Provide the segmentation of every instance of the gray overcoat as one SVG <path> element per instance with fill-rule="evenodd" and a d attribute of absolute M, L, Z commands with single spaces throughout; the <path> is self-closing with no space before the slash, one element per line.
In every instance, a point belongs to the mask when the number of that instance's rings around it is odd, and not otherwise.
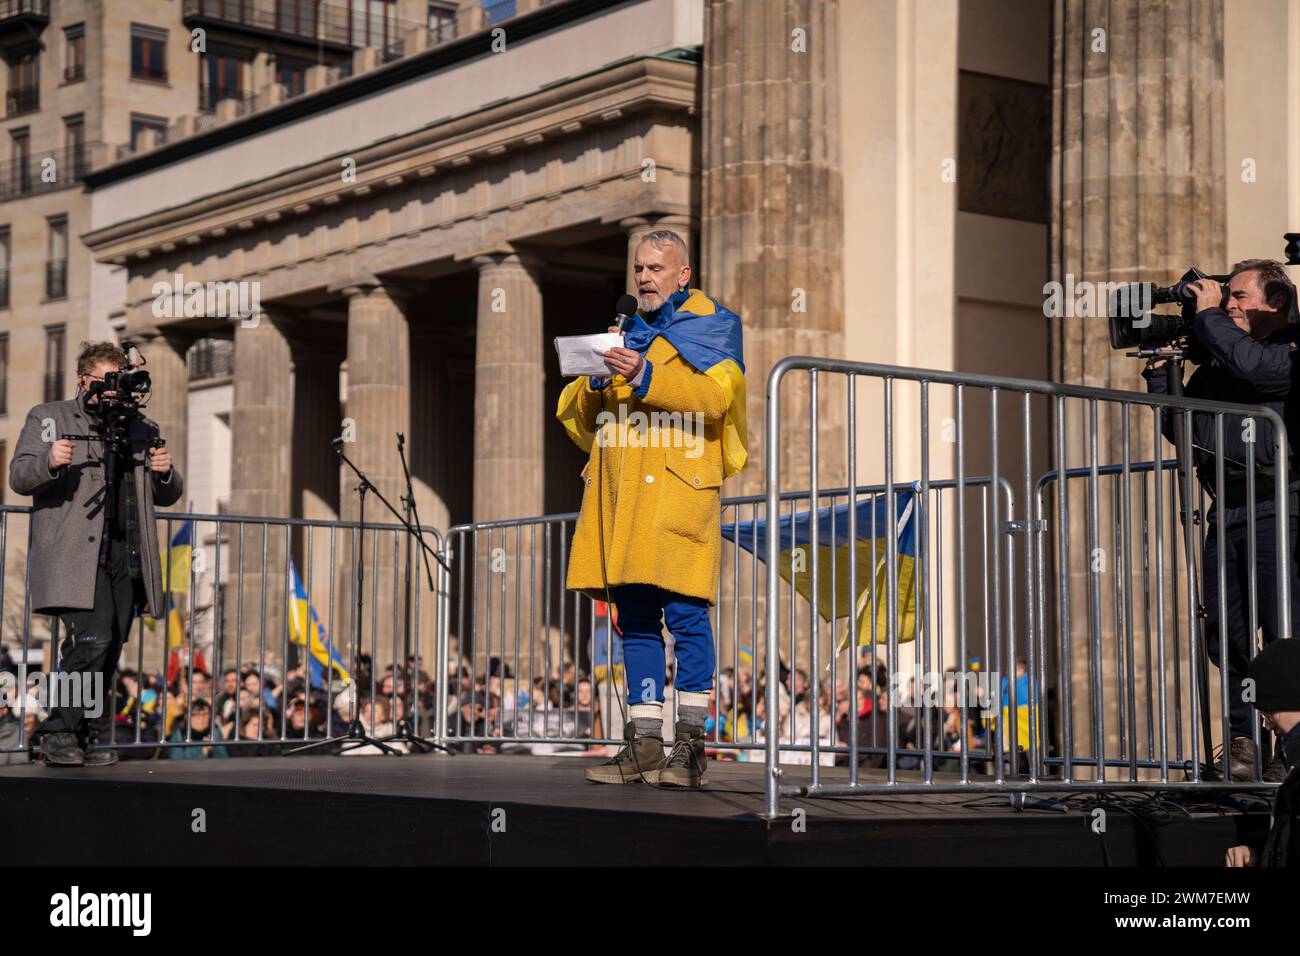
<path fill-rule="evenodd" d="M 28 414 L 10 464 L 10 486 L 16 493 L 33 497 L 31 520 L 30 581 L 32 609 L 38 613 L 93 608 L 101 538 L 105 524 L 104 495 L 103 441 L 74 441 L 72 462 L 52 474 L 48 467 L 48 453 L 52 441 L 67 435 L 94 435 L 97 428 L 81 398 L 36 405 Z M 159 617 L 165 607 L 159 541 L 155 521 L 155 503 L 164 507 L 177 502 L 183 494 L 183 478 L 176 467 L 167 477 L 148 470 L 147 451 L 159 431 L 157 425 L 142 415 L 133 421 L 129 433 L 131 445 L 130 463 L 140 524 L 140 560 L 147 606 L 140 610 Z"/>

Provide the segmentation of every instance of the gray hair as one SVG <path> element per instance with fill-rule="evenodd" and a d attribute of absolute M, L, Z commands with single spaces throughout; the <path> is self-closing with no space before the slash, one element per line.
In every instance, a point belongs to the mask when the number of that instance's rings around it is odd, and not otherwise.
<path fill-rule="evenodd" d="M 1288 300 L 1287 311 L 1295 299 L 1295 287 L 1287 271 L 1280 261 L 1269 259 L 1247 259 L 1233 265 L 1229 278 L 1245 272 L 1256 272 L 1258 288 L 1268 297 L 1280 292 L 1286 295 Z"/>
<path fill-rule="evenodd" d="M 683 265 L 689 265 L 689 254 L 686 242 L 678 233 L 670 230 L 657 230 L 646 234 L 642 239 L 641 243 L 649 243 L 657 250 L 662 251 L 666 245 L 674 247 L 679 251 Z"/>

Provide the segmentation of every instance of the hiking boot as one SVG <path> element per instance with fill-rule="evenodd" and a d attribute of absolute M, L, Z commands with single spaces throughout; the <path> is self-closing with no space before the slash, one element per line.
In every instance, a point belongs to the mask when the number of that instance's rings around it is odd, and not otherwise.
<path fill-rule="evenodd" d="M 637 736 L 635 721 L 627 721 L 624 732 L 624 746 L 614 757 L 599 765 L 586 769 L 586 781 L 609 784 L 623 784 L 639 782 L 663 766 L 665 760 L 662 736 Z"/>
<path fill-rule="evenodd" d="M 702 730 L 694 729 L 679 721 L 675 727 L 675 742 L 662 769 L 650 781 L 666 787 L 701 789 L 707 782 L 707 758 L 705 752 L 705 738 Z"/>
<path fill-rule="evenodd" d="M 86 751 L 84 757 L 84 765 L 89 767 L 106 766 L 114 764 L 118 762 L 119 756 L 115 750 L 95 747 Z"/>
<path fill-rule="evenodd" d="M 1233 737 L 1230 748 L 1230 778 L 1235 781 L 1250 781 L 1255 779 L 1255 759 L 1256 749 L 1252 739 L 1244 736 Z"/>
<path fill-rule="evenodd" d="M 41 752 L 47 765 L 58 766 L 83 766 L 85 762 L 85 755 L 78 741 L 76 734 L 64 732 L 48 734 L 43 736 L 41 747 Z"/>

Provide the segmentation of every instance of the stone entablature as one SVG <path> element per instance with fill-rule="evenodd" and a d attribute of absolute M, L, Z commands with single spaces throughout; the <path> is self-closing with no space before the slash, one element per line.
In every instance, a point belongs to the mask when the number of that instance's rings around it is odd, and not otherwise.
<path fill-rule="evenodd" d="M 531 235 L 593 220 L 613 224 L 648 211 L 690 215 L 697 65 L 676 58 L 645 57 L 383 143 L 371 145 L 238 189 L 87 234 L 84 238 L 99 260 L 128 265 L 131 277 L 126 300 L 130 314 L 153 302 L 153 285 L 181 272 L 187 281 L 260 280 L 263 302 L 337 284 L 342 273 L 380 273 L 447 258 L 460 262 Z M 343 160 L 355 162 L 355 179 L 343 182 Z M 156 324 L 152 314 L 131 321 L 131 326 Z"/>

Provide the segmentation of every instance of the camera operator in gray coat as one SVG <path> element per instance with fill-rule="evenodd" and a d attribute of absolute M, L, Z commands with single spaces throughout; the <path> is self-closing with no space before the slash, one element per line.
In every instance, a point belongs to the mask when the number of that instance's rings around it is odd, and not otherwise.
<path fill-rule="evenodd" d="M 36 405 L 28 414 L 10 466 L 10 485 L 16 493 L 33 497 L 29 562 L 32 609 L 59 617 L 67 634 L 60 647 L 59 671 L 92 688 L 93 701 L 71 695 L 54 702 L 38 730 L 46 766 L 106 765 L 118 759 L 112 750 L 90 749 L 87 703 L 93 713 L 107 705 L 107 692 L 135 613 L 166 614 L 154 505 L 173 505 L 183 494 L 183 479 L 161 441 L 157 425 L 133 408 L 128 394 L 119 395 L 104 376 L 129 371 L 127 355 L 113 342 L 83 344 L 77 363 L 78 395 L 73 399 Z M 52 688 L 67 687 L 65 682 L 51 681 Z"/>

